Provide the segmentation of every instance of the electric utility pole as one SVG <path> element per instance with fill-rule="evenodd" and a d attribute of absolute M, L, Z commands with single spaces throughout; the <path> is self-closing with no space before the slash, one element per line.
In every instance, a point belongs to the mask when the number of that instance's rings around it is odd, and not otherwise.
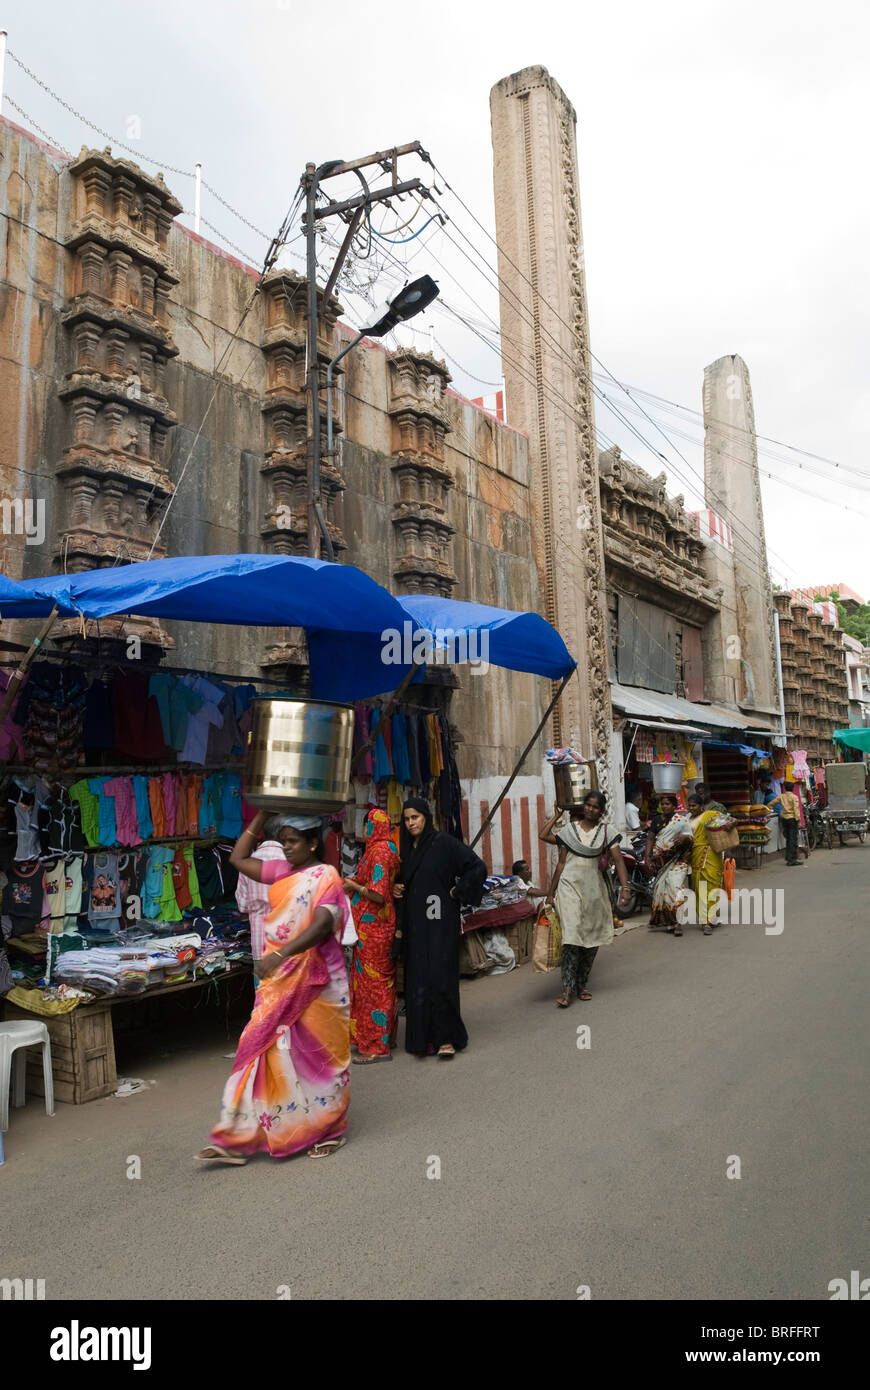
<path fill-rule="evenodd" d="M 350 161 L 330 161 L 318 166 L 308 163 L 301 181 L 305 196 L 304 224 L 306 235 L 308 298 L 307 331 L 307 435 L 308 510 L 308 550 L 311 557 L 320 558 L 322 537 L 327 559 L 334 560 L 334 550 L 327 530 L 321 494 L 321 435 L 320 368 L 318 358 L 318 293 L 316 281 L 316 225 L 329 217 L 339 217 L 347 223 L 347 231 L 322 293 L 324 304 L 332 292 L 350 246 L 362 220 L 375 202 L 387 202 L 406 193 L 415 193 L 426 199 L 431 197 L 430 190 L 417 178 L 399 181 L 398 160 L 404 154 L 416 154 L 428 164 L 429 156 L 418 141 Z M 355 173 L 363 187 L 359 195 L 345 200 L 316 204 L 322 182 L 347 173 Z M 390 182 L 376 189 L 370 187 L 362 171 L 374 165 L 389 177 Z"/>

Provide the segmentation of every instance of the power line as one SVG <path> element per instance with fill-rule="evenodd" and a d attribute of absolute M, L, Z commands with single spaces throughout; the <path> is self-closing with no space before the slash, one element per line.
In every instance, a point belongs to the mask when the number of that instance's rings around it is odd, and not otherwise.
<path fill-rule="evenodd" d="M 582 340 L 571 325 L 565 321 L 557 311 L 536 288 L 520 268 L 512 259 L 497 240 L 480 221 L 448 181 L 442 171 L 430 160 L 432 166 L 441 178 L 445 185 L 472 219 L 491 241 L 498 251 L 514 268 L 540 302 L 546 305 L 557 319 L 568 331 L 575 340 L 585 347 Z M 516 303 L 518 313 L 522 313 L 524 307 L 515 292 L 506 283 L 498 272 L 492 268 L 479 250 L 456 223 L 454 224 L 462 237 L 466 240 L 489 271 L 495 274 L 499 286 L 503 286 L 506 292 L 510 294 Z M 652 452 L 674 471 L 684 484 L 693 488 L 679 473 L 675 466 L 653 446 L 616 411 L 614 407 L 608 403 L 608 408 L 617 415 L 645 447 L 649 448 Z M 557 339 L 545 329 L 540 320 L 540 316 L 536 316 L 530 323 L 533 328 L 537 325 L 540 331 L 550 338 L 556 349 L 570 364 L 574 371 L 585 377 L 586 373 L 578 365 L 566 352 Z M 751 540 L 755 538 L 746 526 L 745 528 L 741 520 L 732 514 L 731 521 L 736 532 L 738 528 L 744 529 Z M 601 360 L 596 357 L 590 350 L 590 355 L 616 383 L 620 384 Z M 706 493 L 710 492 L 726 513 L 731 510 L 724 505 L 720 497 L 707 487 L 702 494 L 706 497 Z M 651 421 L 679 456 L 683 457 L 681 453 L 673 444 L 655 422 Z M 591 389 L 595 389 L 590 377 L 586 378 L 589 382 Z M 690 467 L 688 460 L 682 460 Z M 777 557 L 781 562 L 783 557 Z M 484 276 L 491 285 L 488 277 Z M 476 267 L 482 275 L 484 273 Z M 530 320 L 526 320 L 528 326 Z"/>
<path fill-rule="evenodd" d="M 670 469 L 684 485 L 695 491 L 697 487 L 682 475 L 673 463 L 650 443 L 616 408 L 596 387 L 592 380 L 572 357 L 567 352 L 557 338 L 546 330 L 540 320 L 539 315 L 531 319 L 525 317 L 524 322 L 534 329 L 536 325 L 544 336 L 549 338 L 558 353 L 574 373 L 589 381 L 590 388 L 607 407 L 635 437 Z M 447 237 L 493 288 L 498 290 L 501 286 L 515 301 L 516 311 L 522 319 L 526 307 L 499 273 L 492 267 L 472 241 L 466 235 L 458 224 L 454 222 L 456 229 L 483 263 L 487 271 L 496 276 L 497 286 L 471 259 L 453 240 L 446 232 Z M 715 493 L 711 487 L 705 484 L 699 490 L 705 502 L 708 492 L 724 514 L 730 515 L 730 521 L 735 533 L 735 539 L 739 538 L 741 531 L 753 543 L 755 538 L 750 528 L 732 512 L 719 494 Z M 536 297 L 549 308 L 554 315 L 566 328 L 578 342 L 583 342 L 573 329 L 535 288 L 524 274 L 503 250 L 495 238 L 486 232 L 490 239 L 500 252 L 515 268 L 528 285 Z M 652 418 L 647 416 L 691 471 L 692 466 Z M 450 190 L 460 203 L 484 231 L 487 231 L 455 191 L 451 188 Z M 749 544 L 745 542 L 749 562 L 754 569 L 757 559 Z M 590 356 L 602 366 L 609 376 L 618 385 L 622 385 L 596 356 L 590 352 Z M 433 164 L 442 179 L 450 189 L 449 184 L 441 171 Z M 770 553 L 782 563 L 787 563 L 771 549 Z M 762 575 L 760 565 L 757 572 Z M 478 309 L 483 307 L 477 304 Z"/>

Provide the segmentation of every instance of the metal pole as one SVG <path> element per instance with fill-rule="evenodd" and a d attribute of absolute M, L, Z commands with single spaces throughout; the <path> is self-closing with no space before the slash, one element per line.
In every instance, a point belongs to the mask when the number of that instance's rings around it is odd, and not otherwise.
<path fill-rule="evenodd" d="M 779 613 L 774 604 L 773 619 L 774 617 L 774 625 L 776 667 L 781 728 L 780 735 L 782 741 L 781 746 L 787 746 L 786 722 L 784 706 L 784 692 L 783 688 L 779 617 Z"/>
<path fill-rule="evenodd" d="M 200 225 L 201 203 L 202 164 L 198 161 L 195 166 L 195 191 L 194 214 L 194 230 L 198 235 L 200 232 Z"/>
<path fill-rule="evenodd" d="M 5 66 L 8 31 L 4 30 L 0 30 L 0 116 L 2 112 L 4 89 Z"/>
<path fill-rule="evenodd" d="M 558 702 L 568 682 L 576 669 L 576 666 L 562 680 L 542 719 L 529 742 L 520 757 L 505 785 L 475 837 L 471 842 L 470 848 L 474 848 L 492 821 L 496 812 L 520 771 L 531 749 L 542 732 L 547 721 Z"/>
<path fill-rule="evenodd" d="M 328 364 L 326 376 L 327 424 L 327 458 L 332 460 L 333 440 L 333 421 L 332 390 L 333 372 L 338 363 L 361 341 L 365 334 L 361 332 L 335 357 Z"/>

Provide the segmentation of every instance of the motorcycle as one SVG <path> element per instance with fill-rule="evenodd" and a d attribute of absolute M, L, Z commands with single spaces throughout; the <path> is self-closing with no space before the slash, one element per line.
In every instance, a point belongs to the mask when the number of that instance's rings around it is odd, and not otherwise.
<path fill-rule="evenodd" d="M 631 838 L 631 848 L 620 846 L 628 877 L 629 899 L 627 904 L 620 906 L 618 901 L 621 887 L 612 861 L 605 876 L 614 913 L 621 917 L 628 917 L 639 908 L 651 905 L 653 889 L 658 872 L 644 864 L 646 849 L 647 832 L 643 831 Z"/>

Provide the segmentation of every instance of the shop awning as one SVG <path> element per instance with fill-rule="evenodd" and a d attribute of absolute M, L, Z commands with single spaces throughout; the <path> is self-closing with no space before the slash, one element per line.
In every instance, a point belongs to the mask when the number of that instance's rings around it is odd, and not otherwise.
<path fill-rule="evenodd" d="M 834 740 L 839 742 L 846 746 L 858 749 L 863 752 L 870 752 L 870 728 L 849 728 L 834 731 L 832 736 Z"/>
<path fill-rule="evenodd" d="M 631 718 L 636 715 L 647 719 L 680 721 L 702 726 L 706 729 L 729 729 L 766 734 L 771 734 L 770 729 L 749 720 L 735 711 L 729 711 L 715 705 L 703 705 L 674 696 L 635 687 L 628 687 L 611 683 L 611 696 L 613 707 Z"/>
<path fill-rule="evenodd" d="M 302 557 L 244 554 L 164 559 L 18 582 L 0 576 L 0 616 L 7 618 L 46 618 L 56 603 L 60 616 L 97 619 L 128 614 L 164 619 L 237 625 L 302 627 L 306 631 L 314 696 L 323 699 L 349 702 L 395 690 L 419 657 L 415 651 L 415 631 L 424 628 L 437 640 L 438 633 L 465 633 L 468 655 L 510 669 L 557 678 L 569 674 L 575 664 L 558 632 L 538 615 L 419 595 L 398 600 L 358 568 Z"/>
<path fill-rule="evenodd" d="M 698 737 L 704 737 L 708 731 L 691 725 L 675 723 L 662 720 L 650 720 L 628 717 L 628 722 L 632 725 L 647 728 L 660 729 L 692 735 Z"/>
<path fill-rule="evenodd" d="M 407 614 L 392 595 L 359 569 L 303 557 L 243 554 L 164 559 L 14 583 L 6 579 L 0 590 L 0 614 L 5 618 L 47 617 L 56 602 L 61 617 L 80 616 L 88 620 L 127 614 L 165 619 L 249 626 L 299 626 L 306 630 L 314 696 L 325 700 L 350 701 L 381 694 L 398 686 L 410 666 L 384 663 L 384 632 L 401 629 Z"/>
<path fill-rule="evenodd" d="M 510 669 L 557 679 L 570 673 L 576 664 L 559 633 L 537 613 L 509 610 L 468 602 L 424 595 L 400 596 L 399 601 L 417 628 L 426 630 L 437 639 L 436 645 L 442 649 L 452 642 L 458 659 L 474 659 Z"/>

